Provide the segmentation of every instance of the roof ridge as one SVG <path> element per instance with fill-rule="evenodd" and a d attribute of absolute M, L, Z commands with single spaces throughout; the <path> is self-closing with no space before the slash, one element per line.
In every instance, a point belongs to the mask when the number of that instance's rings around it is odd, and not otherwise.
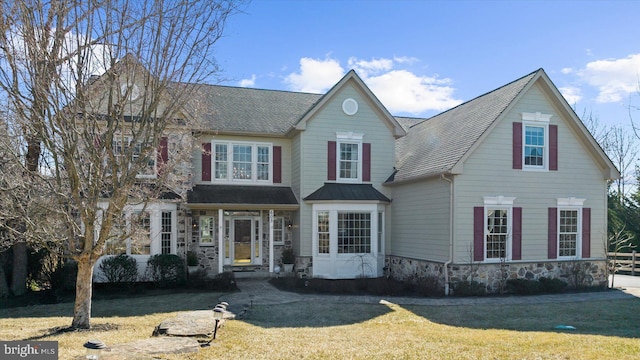
<path fill-rule="evenodd" d="M 179 84 L 193 85 L 195 86 L 218 87 L 235 89 L 250 90 L 254 91 L 277 92 L 294 94 L 311 95 L 325 95 L 321 93 L 307 92 L 297 91 L 277 89 L 271 89 L 250 87 L 246 87 L 234 85 L 211 84 L 205 83 L 201 83 L 199 84 L 195 83 L 191 83 L 179 82 Z"/>
<path fill-rule="evenodd" d="M 452 111 L 456 109 L 466 105 L 478 99 L 488 95 L 496 92 L 502 89 L 537 73 L 541 71 L 544 71 L 542 67 L 536 70 L 509 82 L 492 90 L 486 92 L 451 108 L 442 112 L 425 119 L 425 120 L 411 126 L 410 128 L 423 124 L 427 122 L 426 120 L 429 120 L 435 118 Z"/>

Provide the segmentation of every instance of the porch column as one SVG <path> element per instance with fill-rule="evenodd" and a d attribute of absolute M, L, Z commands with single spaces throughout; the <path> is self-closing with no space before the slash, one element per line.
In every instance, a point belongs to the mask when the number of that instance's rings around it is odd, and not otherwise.
<path fill-rule="evenodd" d="M 223 209 L 218 209 L 218 250 L 219 254 L 218 265 L 218 273 L 223 273 L 224 259 L 225 255 L 224 246 L 224 213 Z"/>
<path fill-rule="evenodd" d="M 274 272 L 274 248 L 273 241 L 274 233 L 273 229 L 274 215 L 274 210 L 272 209 L 270 210 L 269 211 L 269 272 L 272 273 Z"/>

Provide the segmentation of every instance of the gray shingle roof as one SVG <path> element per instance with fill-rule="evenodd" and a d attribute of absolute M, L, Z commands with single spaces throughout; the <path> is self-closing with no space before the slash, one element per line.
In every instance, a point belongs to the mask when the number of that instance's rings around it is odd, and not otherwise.
<path fill-rule="evenodd" d="M 196 185 L 192 190 L 188 192 L 188 203 L 193 204 L 247 204 L 270 205 L 297 205 L 298 202 L 291 188 L 287 187 L 263 186 L 231 185 Z"/>
<path fill-rule="evenodd" d="M 370 184 L 354 184 L 332 183 L 326 183 L 321 187 L 308 196 L 302 199 L 306 201 L 334 201 L 338 200 L 343 201 L 374 201 L 391 202 L 391 200 L 377 190 Z"/>
<path fill-rule="evenodd" d="M 289 131 L 319 100 L 324 95 L 316 94 L 258 89 L 212 85 L 200 85 L 186 105 L 187 110 L 197 115 L 198 118 L 206 122 L 206 126 L 210 130 L 224 132 L 243 132 L 283 135 Z"/>
<path fill-rule="evenodd" d="M 535 76 L 541 69 L 519 79 L 424 121 L 409 127 L 408 134 L 396 141 L 396 171 L 393 181 L 398 182 L 449 172 L 470 149 L 482 135 L 498 118 Z M 403 126 L 407 123 L 402 121 Z"/>

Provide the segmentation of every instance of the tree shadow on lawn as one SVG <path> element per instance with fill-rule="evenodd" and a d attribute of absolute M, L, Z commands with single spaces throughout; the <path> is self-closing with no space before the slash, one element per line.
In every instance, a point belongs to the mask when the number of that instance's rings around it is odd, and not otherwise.
<path fill-rule="evenodd" d="M 436 306 L 405 305 L 401 307 L 434 323 L 452 326 L 477 329 L 494 329 L 522 331 L 557 332 L 561 333 L 584 334 L 633 338 L 640 338 L 640 298 L 615 300 L 557 303 L 506 305 Z M 562 325 L 571 326 L 576 330 L 555 328 Z"/>
<path fill-rule="evenodd" d="M 160 289 L 156 291 L 150 291 L 133 296 L 121 296 L 97 297 L 92 300 L 92 318 L 103 317 L 115 317 L 142 316 L 159 313 L 211 309 L 218 303 L 218 299 L 225 292 L 213 291 L 203 291 L 168 289 Z M 73 316 L 74 301 L 71 300 L 54 304 L 48 304 L 7 308 L 0 308 L 0 319 L 5 318 L 69 317 Z"/>
<path fill-rule="evenodd" d="M 395 311 L 389 307 L 381 304 L 343 304 L 332 302 L 306 302 L 302 301 L 296 303 L 277 305 L 267 305 L 255 306 L 249 310 L 248 315 L 241 320 L 252 325 L 264 328 L 306 328 L 339 326 L 356 324 L 371 320 Z"/>

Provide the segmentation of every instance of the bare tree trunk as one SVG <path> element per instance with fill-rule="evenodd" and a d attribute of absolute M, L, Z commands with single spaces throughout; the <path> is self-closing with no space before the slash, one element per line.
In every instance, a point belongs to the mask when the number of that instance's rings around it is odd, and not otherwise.
<path fill-rule="evenodd" d="M 28 266 L 27 259 L 27 246 L 25 242 L 20 242 L 13 245 L 12 249 L 13 253 L 13 267 L 11 287 L 11 291 L 14 296 L 20 296 L 26 294 L 27 266 Z"/>
<path fill-rule="evenodd" d="M 78 259 L 78 271 L 76 281 L 76 292 L 74 310 L 74 315 L 72 323 L 72 328 L 79 329 L 90 329 L 92 286 L 92 279 L 94 264 L 88 257 L 83 257 Z"/>

